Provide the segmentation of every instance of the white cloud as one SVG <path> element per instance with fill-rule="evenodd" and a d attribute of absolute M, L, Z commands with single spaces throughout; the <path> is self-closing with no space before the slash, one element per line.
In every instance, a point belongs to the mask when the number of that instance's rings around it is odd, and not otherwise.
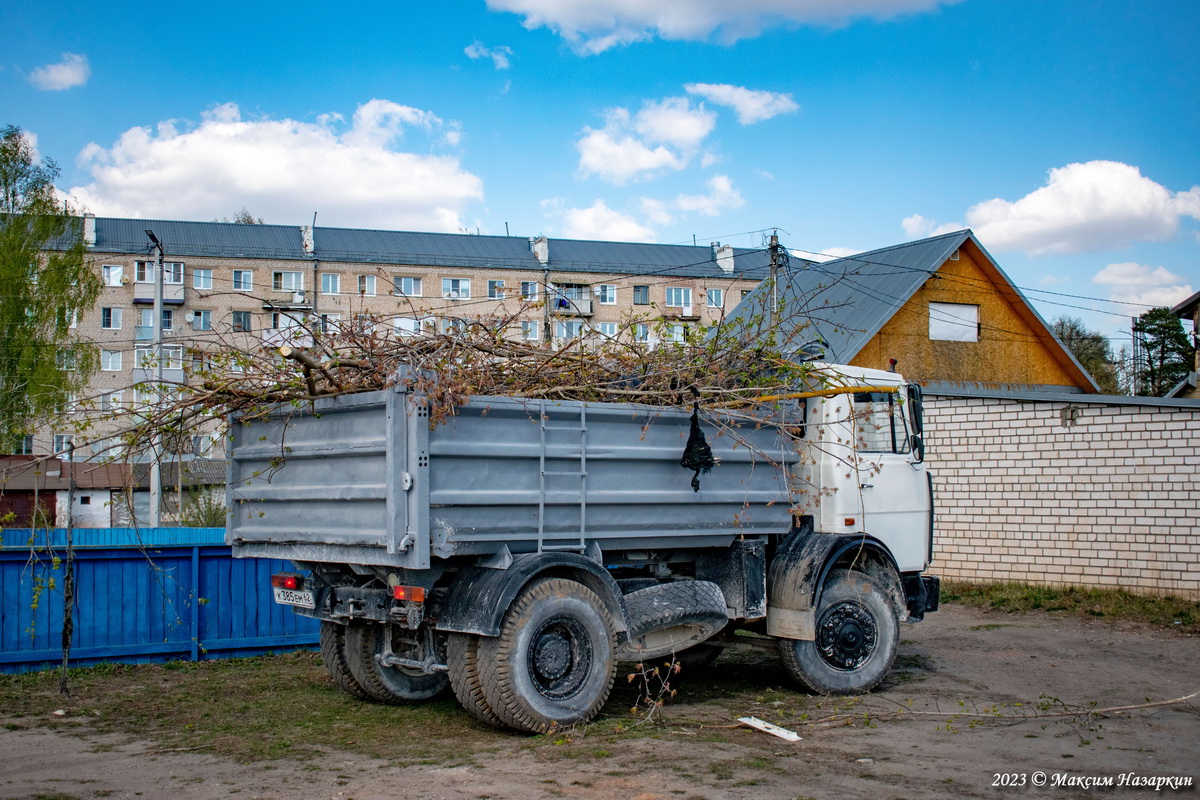
<path fill-rule="evenodd" d="M 740 124 L 747 125 L 766 120 L 778 115 L 798 111 L 799 107 L 790 94 L 748 89 L 728 84 L 691 83 L 684 86 L 687 92 L 700 95 L 717 104 L 733 108 Z"/>
<path fill-rule="evenodd" d="M 563 211 L 563 237 L 568 238 L 595 240 L 637 242 L 655 242 L 655 232 L 641 224 L 631 216 L 611 209 L 602 200 L 598 199 L 589 208 L 570 208 Z"/>
<path fill-rule="evenodd" d="M 960 223 L 944 223 L 940 224 L 933 220 L 927 219 L 919 214 L 915 214 L 902 220 L 901 226 L 907 236 L 911 239 L 917 239 L 930 237 L 961 230 L 966 227 Z"/>
<path fill-rule="evenodd" d="M 816 262 L 825 262 L 850 256 L 860 253 L 863 250 L 843 247 L 827 247 L 818 252 L 793 251 L 793 255 L 808 260 Z"/>
<path fill-rule="evenodd" d="M 1153 267 L 1133 262 L 1120 262 L 1107 265 L 1093 277 L 1092 282 L 1110 287 L 1110 299 L 1143 305 L 1147 308 L 1163 306 L 1171 307 L 1190 297 L 1195 292 L 1190 284 L 1182 283 L 1186 279 L 1160 266 Z"/>
<path fill-rule="evenodd" d="M 64 53 L 60 62 L 33 69 L 30 74 L 30 80 L 37 89 L 57 91 L 85 85 L 92 73 L 86 55 Z"/>
<path fill-rule="evenodd" d="M 579 171 L 583 176 L 594 175 L 617 185 L 636 179 L 647 179 L 665 171 L 683 169 L 691 161 L 703 140 L 714 128 L 716 115 L 702 106 L 692 107 L 687 98 L 666 98 L 662 102 L 647 101 L 635 116 L 624 108 L 610 109 L 605 115 L 605 126 L 601 129 L 584 128 L 584 133 L 576 145 L 580 153 Z"/>
<path fill-rule="evenodd" d="M 461 227 L 461 212 L 468 203 L 483 198 L 482 180 L 461 168 L 458 158 L 399 151 L 394 143 L 411 130 L 432 136 L 448 126 L 432 113 L 377 98 L 359 106 L 348 129 L 338 114 L 323 114 L 314 123 L 285 119 L 244 120 L 236 104 L 228 103 L 204 112 L 200 124 L 184 126 L 172 120 L 160 123 L 155 131 L 145 127 L 130 128 L 109 149 L 90 143 L 80 155 L 80 164 L 91 172 L 92 182 L 69 191 L 90 212 L 111 216 L 198 219 L 218 218 L 244 206 L 270 222 L 287 223 L 309 219 L 316 210 L 325 225 L 455 231 Z M 457 135 L 457 127 L 451 124 L 449 137 Z"/>
<path fill-rule="evenodd" d="M 1200 219 L 1200 185 L 1178 194 L 1143 176 L 1137 167 L 1113 161 L 1094 161 L 1073 164 L 1050 170 L 1047 184 L 1014 202 L 996 199 L 977 204 L 966 212 L 967 222 L 991 250 L 999 251 L 1021 250 L 1033 255 L 1092 252 L 1124 247 L 1135 241 L 1162 241 L 1174 237 L 1182 216 Z"/>
<path fill-rule="evenodd" d="M 908 13 L 928 11 L 959 0 L 751 0 L 690 0 L 686 2 L 645 2 L 641 0 L 487 0 L 490 9 L 522 15 L 526 29 L 546 27 L 565 39 L 581 54 L 599 53 L 615 46 L 653 39 L 700 41 L 713 38 L 724 44 L 755 36 L 772 26 L 805 24 L 838 25 L 860 17 L 884 19 Z"/>
<path fill-rule="evenodd" d="M 510 69 L 510 58 L 513 52 L 511 48 L 507 46 L 487 47 L 481 42 L 477 40 L 463 50 L 465 54 L 474 61 L 483 58 L 490 58 L 493 62 L 495 69 L 500 70 Z"/>
<path fill-rule="evenodd" d="M 733 209 L 742 207 L 746 202 L 739 192 L 734 188 L 731 179 L 724 175 L 715 175 L 706 182 L 710 190 L 707 195 L 685 195 L 681 194 L 676 198 L 675 206 L 684 211 L 698 212 L 706 216 L 717 216 L 724 209 Z"/>

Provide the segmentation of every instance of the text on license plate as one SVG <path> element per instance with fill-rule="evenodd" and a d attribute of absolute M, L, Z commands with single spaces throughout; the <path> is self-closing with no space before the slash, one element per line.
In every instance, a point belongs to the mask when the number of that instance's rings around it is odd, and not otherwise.
<path fill-rule="evenodd" d="M 279 587 L 273 587 L 275 603 L 285 604 L 310 608 L 315 608 L 315 598 L 313 592 L 292 590 Z"/>

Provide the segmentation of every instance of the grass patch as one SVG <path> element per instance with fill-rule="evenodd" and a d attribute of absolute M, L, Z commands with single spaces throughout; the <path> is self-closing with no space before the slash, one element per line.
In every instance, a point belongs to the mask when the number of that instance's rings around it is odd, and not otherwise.
<path fill-rule="evenodd" d="M 1200 603 L 1176 597 L 1135 594 L 1124 590 L 1044 586 L 1012 582 L 978 584 L 955 581 L 943 581 L 941 589 L 941 601 L 948 603 L 957 603 L 985 609 L 1009 612 L 1041 611 L 1066 613 L 1084 618 L 1104 618 L 1123 621 L 1133 621 L 1192 633 L 1200 632 Z"/>

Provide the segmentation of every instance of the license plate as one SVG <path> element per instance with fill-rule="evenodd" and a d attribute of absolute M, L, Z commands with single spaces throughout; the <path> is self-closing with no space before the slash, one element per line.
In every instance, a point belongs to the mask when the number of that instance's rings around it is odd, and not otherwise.
<path fill-rule="evenodd" d="M 277 603 L 303 607 L 308 608 L 315 608 L 315 597 L 313 592 L 304 590 L 291 590 L 279 587 L 273 587 L 275 603 Z"/>

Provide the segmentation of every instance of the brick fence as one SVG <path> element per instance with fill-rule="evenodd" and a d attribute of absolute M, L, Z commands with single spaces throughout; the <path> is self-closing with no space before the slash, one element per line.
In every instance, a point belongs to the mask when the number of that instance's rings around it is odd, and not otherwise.
<path fill-rule="evenodd" d="M 986 392 L 943 394 L 929 390 L 926 405 L 928 461 L 935 474 L 938 513 L 936 553 L 931 571 L 944 577 L 980 582 L 1013 580 L 1031 583 L 1125 588 L 1140 593 L 1169 594 L 1200 600 L 1200 401 Z"/>

